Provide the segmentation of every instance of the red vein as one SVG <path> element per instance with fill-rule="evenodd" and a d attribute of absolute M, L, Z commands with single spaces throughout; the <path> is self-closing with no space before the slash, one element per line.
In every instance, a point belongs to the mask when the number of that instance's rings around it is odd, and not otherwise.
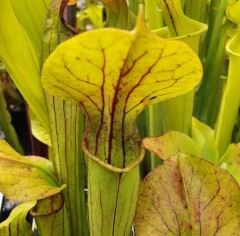
<path fill-rule="evenodd" d="M 115 235 L 115 232 L 114 234 L 116 224 L 115 224 L 117 212 L 118 204 L 119 193 L 120 189 L 121 181 L 122 174 L 123 173 L 119 174 L 119 178 L 117 188 L 117 192 L 115 206 L 113 220 L 113 221 L 112 235 Z"/>
<path fill-rule="evenodd" d="M 106 61 L 104 49 L 102 49 L 103 60 L 102 75 L 102 80 L 101 91 L 102 103 L 101 116 L 99 128 L 96 135 L 95 152 L 95 156 L 97 155 L 99 140 L 99 136 L 103 125 L 104 117 L 105 100 L 104 93 L 105 77 L 105 73 Z"/>

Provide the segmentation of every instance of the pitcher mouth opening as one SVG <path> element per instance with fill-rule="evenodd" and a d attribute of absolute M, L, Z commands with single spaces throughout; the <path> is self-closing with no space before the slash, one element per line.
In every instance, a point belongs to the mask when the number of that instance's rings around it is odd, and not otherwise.
<path fill-rule="evenodd" d="M 187 34 L 182 35 L 175 37 L 173 37 L 169 38 L 169 31 L 167 26 L 166 26 L 162 28 L 153 30 L 152 32 L 155 33 L 161 37 L 166 38 L 173 40 L 176 40 L 183 39 L 195 36 L 200 35 L 205 32 L 207 31 L 208 27 L 209 26 L 205 24 L 200 22 L 194 21 L 193 21 L 196 25 L 196 31 L 190 32 Z"/>
<path fill-rule="evenodd" d="M 226 45 L 226 48 L 227 52 L 237 57 L 240 57 L 240 48 L 239 43 L 240 33 L 238 33 L 239 35 L 234 37 L 231 39 L 229 41 Z"/>
<path fill-rule="evenodd" d="M 141 163 L 143 159 L 145 154 L 145 150 L 141 142 L 140 148 L 140 152 L 138 158 L 132 163 L 126 167 L 124 168 L 119 168 L 105 162 L 98 158 L 90 152 L 87 146 L 87 142 L 84 136 L 82 143 L 83 150 L 84 152 L 87 156 L 89 158 L 100 165 L 101 166 L 106 169 L 112 172 L 117 173 L 126 173 L 130 171 L 136 167 Z"/>

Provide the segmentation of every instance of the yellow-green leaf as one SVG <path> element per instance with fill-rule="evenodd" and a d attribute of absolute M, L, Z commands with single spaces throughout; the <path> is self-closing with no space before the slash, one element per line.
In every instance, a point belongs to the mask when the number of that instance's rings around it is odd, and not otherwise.
<path fill-rule="evenodd" d="M 240 185 L 240 170 L 240 145 L 232 144 L 230 144 L 227 150 L 217 164 L 230 173 L 237 181 Z"/>
<path fill-rule="evenodd" d="M 51 139 L 49 134 L 39 121 L 34 113 L 29 108 L 29 112 L 31 127 L 32 134 L 33 134 L 35 138 L 49 146 L 51 146 Z"/>
<path fill-rule="evenodd" d="M 59 186 L 58 182 L 55 177 L 53 173 L 53 169 L 50 161 L 46 159 L 36 156 L 32 156 L 24 157 L 17 153 L 4 141 L 0 139 L 0 191 L 8 198 L 20 202 L 25 202 L 34 200 L 38 199 L 42 199 L 56 194 L 60 192 L 66 185 Z"/>
<path fill-rule="evenodd" d="M 198 146 L 201 151 L 201 157 L 213 163 L 216 163 L 218 160 L 218 153 L 216 145 L 214 141 L 214 132 L 210 127 L 194 118 L 192 120 L 191 133 L 191 137 L 195 142 Z"/>
<path fill-rule="evenodd" d="M 0 59 L 4 64 L 11 77 L 19 90 L 29 105 L 32 110 L 36 115 L 38 119 L 42 124 L 48 131 L 48 123 L 44 97 L 40 80 L 40 64 L 38 54 L 35 49 L 32 43 L 27 34 L 24 30 L 22 26 L 18 21 L 15 15 L 9 0 L 1 0 L 0 3 Z"/>
<path fill-rule="evenodd" d="M 7 220 L 3 221 L 0 225 L 0 235 L 3 236 L 33 236 L 33 232 L 32 232 L 30 224 L 26 221 L 26 217 L 29 211 L 36 205 L 37 201 L 35 201 L 37 200 L 29 202 L 23 203 L 14 208 Z"/>
<path fill-rule="evenodd" d="M 139 143 L 136 144 L 137 136 L 134 123 L 137 116 L 146 106 L 183 94 L 191 90 L 199 83 L 202 73 L 202 68 L 199 59 L 189 47 L 181 42 L 162 39 L 153 34 L 145 27 L 143 18 L 139 17 L 138 24 L 135 30 L 131 32 L 114 29 L 101 29 L 83 33 L 63 43 L 52 53 L 43 66 L 42 75 L 42 82 L 45 89 L 50 93 L 61 98 L 74 102 L 82 108 L 87 118 L 87 128 L 84 139 L 84 146 L 94 155 L 99 157 L 103 161 L 118 167 L 125 167 L 135 162 L 139 155 L 140 149 Z"/>
<path fill-rule="evenodd" d="M 162 136 L 151 138 L 144 138 L 142 142 L 144 147 L 157 155 L 163 160 L 165 160 L 178 153 L 178 152 L 187 153 L 195 156 L 200 157 L 200 150 L 191 138 L 185 134 L 176 131 L 172 131 Z"/>
<path fill-rule="evenodd" d="M 179 153 L 169 158 L 160 166 L 151 172 L 144 180 L 141 184 L 134 225 L 135 227 L 136 235 L 141 236 L 149 235 L 153 236 L 166 235 L 192 235 L 196 236 L 201 235 L 237 235 L 240 230 L 240 188 L 236 181 L 224 170 L 217 166 L 213 165 L 207 161 L 187 154 Z"/>
<path fill-rule="evenodd" d="M 52 0 L 22 0 L 20 3 L 19 0 L 10 0 L 13 9 L 17 19 L 22 26 L 24 30 L 27 34 L 31 41 L 39 57 L 40 57 L 41 48 L 42 42 L 42 34 L 46 16 L 48 6 L 51 1 Z"/>

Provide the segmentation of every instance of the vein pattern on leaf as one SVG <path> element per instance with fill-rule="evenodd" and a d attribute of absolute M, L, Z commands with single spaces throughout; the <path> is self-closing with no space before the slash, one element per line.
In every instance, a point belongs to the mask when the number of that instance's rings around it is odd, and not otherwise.
<path fill-rule="evenodd" d="M 45 63 L 42 73 L 42 82 L 45 89 L 52 94 L 76 103 L 83 109 L 87 118 L 87 126 L 85 134 L 85 141 L 88 148 L 95 156 L 104 156 L 103 161 L 118 167 L 123 167 L 133 163 L 139 153 L 139 147 L 136 143 L 137 136 L 134 123 L 137 116 L 146 106 L 161 101 L 168 99 L 187 92 L 197 85 L 201 77 L 202 69 L 199 60 L 192 51 L 185 44 L 175 41 L 168 41 L 160 38 L 152 34 L 143 26 L 131 32 L 113 29 L 102 29 L 84 33 L 60 45 Z M 132 150 L 133 154 L 130 159 L 120 158 L 124 160 L 119 162 L 119 156 L 126 157 L 126 150 Z M 123 144 L 121 148 L 116 148 L 117 143 Z M 131 139 L 135 145 L 130 143 Z"/>
<path fill-rule="evenodd" d="M 140 187 L 140 192 L 135 219 L 135 228 L 137 235 L 200 235 L 236 235 L 240 228 L 239 197 L 239 187 L 237 183 L 227 172 L 220 168 L 211 164 L 207 161 L 187 154 L 178 153 L 178 154 L 169 158 L 160 166 L 151 172 L 145 179 Z"/>
<path fill-rule="evenodd" d="M 51 162 L 43 158 L 35 156 L 24 157 L 15 152 L 5 141 L 0 141 L 0 191 L 7 197 L 12 200 L 20 202 L 25 202 L 34 200 L 38 199 L 42 199 L 56 194 L 60 192 L 66 185 L 59 186 L 58 182 L 56 178 L 53 173 Z"/>

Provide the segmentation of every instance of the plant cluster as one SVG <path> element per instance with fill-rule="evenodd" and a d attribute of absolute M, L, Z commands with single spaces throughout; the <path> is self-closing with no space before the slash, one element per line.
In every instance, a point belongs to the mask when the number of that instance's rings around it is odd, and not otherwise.
<path fill-rule="evenodd" d="M 26 218 L 29 212 L 35 218 L 39 236 L 117 236 L 130 235 L 133 227 L 136 235 L 207 235 L 240 235 L 240 208 L 239 167 L 240 147 L 237 143 L 240 135 L 238 112 L 240 103 L 240 68 L 240 2 L 236 0 L 145 0 L 144 4 L 134 0 L 100 0 L 90 0 L 81 5 L 78 15 L 76 27 L 69 24 L 66 18 L 66 8 L 74 9 L 78 1 L 70 0 L 18 0 L 0 0 L 0 59 L 29 107 L 28 112 L 32 134 L 48 147 L 48 157 L 24 156 L 10 121 L 0 86 L 0 125 L 5 128 L 6 141 L 0 139 L 0 191 L 8 198 L 20 203 L 12 212 L 8 219 L 0 224 L 0 236 L 34 235 Z"/>

